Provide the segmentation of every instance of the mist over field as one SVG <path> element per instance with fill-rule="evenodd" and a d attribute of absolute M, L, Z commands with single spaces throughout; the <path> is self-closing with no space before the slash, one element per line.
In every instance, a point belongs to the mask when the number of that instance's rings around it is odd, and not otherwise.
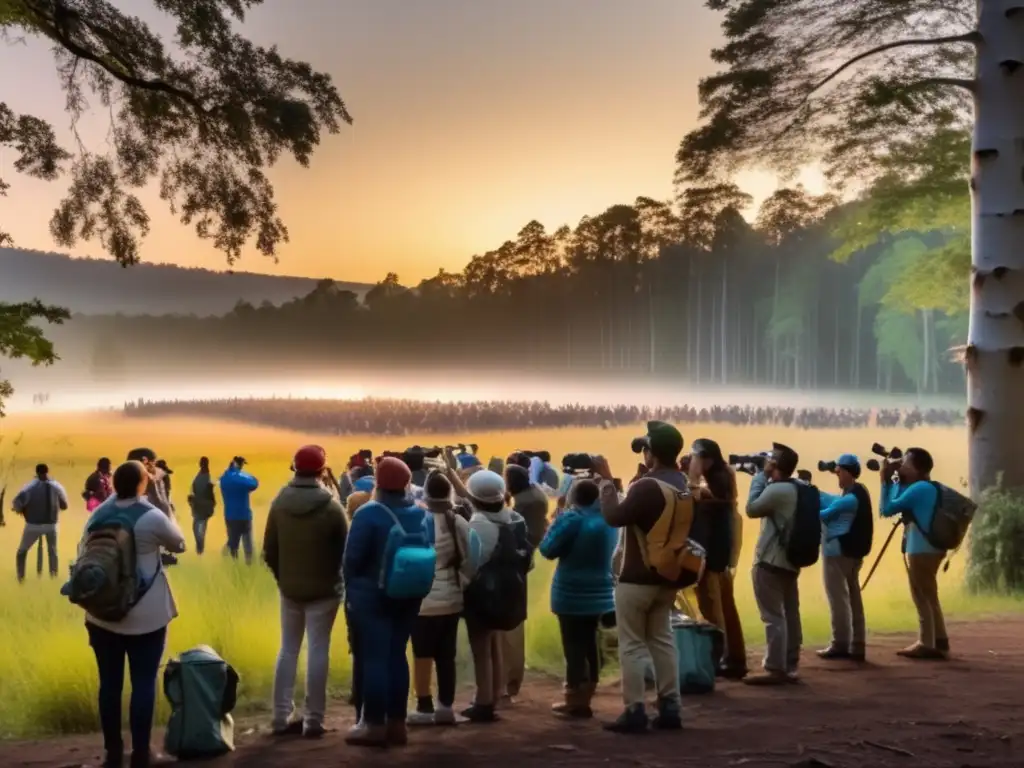
<path fill-rule="evenodd" d="M 555 377 L 524 372 L 487 372 L 450 368 L 435 370 L 416 369 L 358 370 L 342 365 L 333 371 L 323 367 L 285 374 L 268 366 L 263 373 L 247 370 L 232 372 L 230 364 L 206 375 L 169 375 L 144 374 L 112 380 L 98 379 L 88 372 L 58 363 L 53 369 L 29 371 L 14 380 L 16 393 L 9 403 L 10 412 L 55 411 L 120 408 L 127 402 L 146 400 L 179 400 L 237 398 L 382 399 L 405 399 L 448 402 L 489 400 L 542 401 L 557 405 L 630 405 L 711 407 L 716 405 L 849 408 L 916 407 L 961 408 L 964 399 L 949 395 L 918 395 L 861 391 L 772 389 L 768 387 L 691 385 L 679 378 L 634 375 L 572 376 Z M 34 401 L 34 395 L 49 395 L 44 405 Z"/>

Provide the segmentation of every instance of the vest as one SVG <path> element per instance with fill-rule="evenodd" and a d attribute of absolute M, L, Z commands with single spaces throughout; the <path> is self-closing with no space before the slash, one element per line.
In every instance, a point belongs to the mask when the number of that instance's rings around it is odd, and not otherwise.
<path fill-rule="evenodd" d="M 857 511 L 848 532 L 839 538 L 841 550 L 844 556 L 857 559 L 866 558 L 870 553 L 872 548 L 873 532 L 873 511 L 870 497 L 865 487 L 859 483 L 855 483 L 851 489 L 846 492 L 855 496 L 858 502 Z"/>

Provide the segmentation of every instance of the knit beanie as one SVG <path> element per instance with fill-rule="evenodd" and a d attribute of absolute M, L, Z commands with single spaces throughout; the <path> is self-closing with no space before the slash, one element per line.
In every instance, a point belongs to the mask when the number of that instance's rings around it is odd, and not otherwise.
<path fill-rule="evenodd" d="M 452 486 L 449 480 L 443 473 L 435 471 L 428 476 L 424 487 L 424 502 L 429 504 L 433 502 L 451 502 Z"/>
<path fill-rule="evenodd" d="M 402 461 L 393 457 L 384 457 L 377 466 L 376 481 L 377 488 L 383 491 L 398 492 L 404 492 L 411 482 L 412 474 L 408 466 Z"/>
<path fill-rule="evenodd" d="M 482 504 L 495 504 L 504 502 L 506 487 L 505 482 L 501 476 L 488 470 L 482 470 L 473 474 L 468 481 L 467 490 L 472 499 Z"/>

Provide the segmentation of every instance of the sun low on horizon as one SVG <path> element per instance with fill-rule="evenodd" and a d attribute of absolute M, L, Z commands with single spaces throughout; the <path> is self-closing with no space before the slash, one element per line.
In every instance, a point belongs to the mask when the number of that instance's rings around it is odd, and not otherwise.
<path fill-rule="evenodd" d="M 245 30 L 260 44 L 277 44 L 284 53 L 331 72 L 355 119 L 354 125 L 324 139 L 307 170 L 285 160 L 271 171 L 280 210 L 291 236 L 273 261 L 248 248 L 234 270 L 373 283 L 393 271 L 408 285 L 444 270 L 459 271 L 472 256 L 498 247 L 534 218 L 552 230 L 640 196 L 671 199 L 674 155 L 683 134 L 697 123 L 697 81 L 714 70 L 708 53 L 718 37 L 719 17 L 694 0 L 641 0 L 634 4 L 564 0 L 481 3 L 453 0 L 416 4 L 393 0 L 303 0 L 301 14 L 283 0 L 270 0 L 250 13 Z M 25 43 L 0 49 L 0 67 L 31 74 L 8 85 L 4 96 L 11 108 L 51 119 L 66 147 L 74 140 L 49 50 L 39 39 Z M 8 172 L 12 188 L 0 204 L 0 216 L 18 247 L 55 252 L 47 222 L 67 182 L 45 183 Z M 220 270 L 228 268 L 223 256 L 175 219 L 152 188 L 142 194 L 153 221 L 142 254 L 143 261 Z M 94 110 L 76 127 L 85 147 L 103 150 L 107 125 L 102 110 Z M 751 172 L 737 179 L 758 204 L 779 184 L 772 174 Z M 97 243 L 80 243 L 71 255 L 105 257 Z M 811 189 L 821 186 L 816 173 L 802 179 Z M 160 16 L 147 6 L 142 18 L 158 23 Z"/>

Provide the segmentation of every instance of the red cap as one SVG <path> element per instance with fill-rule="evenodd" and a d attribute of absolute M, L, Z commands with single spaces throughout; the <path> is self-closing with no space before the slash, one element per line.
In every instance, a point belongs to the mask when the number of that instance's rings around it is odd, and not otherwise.
<path fill-rule="evenodd" d="M 293 464 L 295 472 L 301 474 L 316 474 L 322 471 L 326 465 L 326 453 L 323 447 L 316 445 L 307 445 L 299 449 L 295 455 Z"/>
<path fill-rule="evenodd" d="M 404 491 L 411 481 L 411 472 L 406 464 L 399 459 L 392 457 L 385 457 L 377 465 L 376 484 L 380 490 L 396 492 Z"/>

